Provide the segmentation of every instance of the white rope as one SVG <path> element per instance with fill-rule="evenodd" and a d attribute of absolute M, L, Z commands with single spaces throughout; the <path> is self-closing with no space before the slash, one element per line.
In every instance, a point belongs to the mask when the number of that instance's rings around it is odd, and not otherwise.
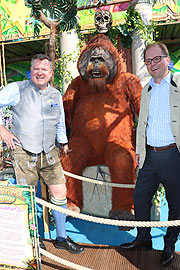
<path fill-rule="evenodd" d="M 56 206 L 45 201 L 41 199 L 36 197 L 36 202 L 47 207 L 52 209 L 66 214 L 67 215 L 84 220 L 85 220 L 97 223 L 111 225 L 119 226 L 138 227 L 165 227 L 180 226 L 180 220 L 166 221 L 133 221 L 115 220 L 107 219 L 96 217 L 91 216 L 74 212 L 67 209 L 61 208 L 63 207 Z"/>
<path fill-rule="evenodd" d="M 63 265 L 67 266 L 74 270 L 94 270 L 91 268 L 87 268 L 73 263 L 58 257 L 50 253 L 45 250 L 40 248 L 40 253 L 45 256 L 57 262 L 62 264 Z"/>
<path fill-rule="evenodd" d="M 89 178 L 82 176 L 77 175 L 63 170 L 63 173 L 68 176 L 72 177 L 79 180 L 91 183 L 100 185 L 105 186 L 113 187 L 124 188 L 128 188 L 132 189 L 132 188 L 134 189 L 135 188 L 135 184 L 126 184 L 112 183 L 99 180 L 94 180 L 96 179 Z M 4 162 L 8 164 L 12 164 L 12 162 L 4 161 Z"/>
<path fill-rule="evenodd" d="M 63 170 L 64 174 L 68 176 L 72 177 L 79 180 L 88 182 L 101 185 L 113 187 L 126 188 L 135 188 L 135 184 L 126 184 L 112 183 L 106 182 L 99 180 L 92 179 L 85 177 L 77 175 L 74 174 Z"/>

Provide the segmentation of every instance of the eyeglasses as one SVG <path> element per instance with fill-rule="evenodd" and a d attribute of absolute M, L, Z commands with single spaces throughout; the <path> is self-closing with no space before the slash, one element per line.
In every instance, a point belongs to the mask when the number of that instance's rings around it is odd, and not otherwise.
<path fill-rule="evenodd" d="M 146 65 L 150 65 L 152 62 L 153 61 L 155 63 L 159 63 L 160 62 L 162 57 L 167 57 L 167 55 L 165 56 L 157 56 L 151 59 L 145 59 L 144 61 Z"/>

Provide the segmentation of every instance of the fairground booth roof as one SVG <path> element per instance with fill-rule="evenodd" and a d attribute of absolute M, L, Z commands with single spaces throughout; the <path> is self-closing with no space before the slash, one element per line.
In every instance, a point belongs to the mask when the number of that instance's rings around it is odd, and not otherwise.
<path fill-rule="evenodd" d="M 31 8 L 27 6 L 25 0 L 0 0 L 0 43 L 3 47 L 6 61 L 6 65 L 14 62 L 30 60 L 33 55 L 37 53 L 45 52 L 48 45 L 50 32 L 49 28 L 48 28 L 43 25 L 37 38 L 34 35 L 34 26 L 37 25 L 37 20 L 31 16 Z M 158 35 L 157 39 L 168 44 L 180 44 L 180 0 L 157 0 L 155 5 L 153 6 L 152 15 L 153 20 L 157 23 L 157 27 Z M 94 29 L 94 15 L 98 8 L 108 10 L 111 12 L 114 26 L 124 22 L 125 14 L 128 7 L 132 2 L 132 0 L 106 0 L 101 1 L 97 0 L 77 0 L 77 4 L 79 20 L 80 25 L 82 30 Z M 141 3 L 150 1 L 144 0 L 140 0 Z"/>

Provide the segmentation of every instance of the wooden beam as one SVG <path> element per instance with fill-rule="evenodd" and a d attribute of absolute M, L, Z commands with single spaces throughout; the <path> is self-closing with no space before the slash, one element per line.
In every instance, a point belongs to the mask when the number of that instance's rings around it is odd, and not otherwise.
<path fill-rule="evenodd" d="M 6 61 L 6 65 L 13 63 L 15 63 L 21 61 L 30 61 L 34 55 L 34 54 L 26 56 L 21 56 L 17 57 L 17 56 L 12 58 L 11 56 L 11 58 L 5 57 Z"/>
<path fill-rule="evenodd" d="M 85 10 L 87 9 L 100 7 L 105 6 L 118 4 L 132 2 L 132 0 L 113 0 L 111 1 L 107 1 L 105 5 L 102 1 L 99 5 L 95 4 L 84 6 L 77 7 L 77 10 Z"/>
<path fill-rule="evenodd" d="M 1 46 L 3 42 L 5 46 L 9 44 L 15 44 L 20 43 L 31 42 L 45 40 L 49 40 L 49 35 L 43 36 L 40 35 L 38 38 L 29 38 L 25 37 L 24 39 L 15 41 L 6 41 L 0 42 L 0 44 Z"/>
<path fill-rule="evenodd" d="M 166 44 L 178 44 L 179 46 L 180 42 L 180 38 L 176 39 L 166 39 L 168 40 L 164 39 L 159 42 Z"/>

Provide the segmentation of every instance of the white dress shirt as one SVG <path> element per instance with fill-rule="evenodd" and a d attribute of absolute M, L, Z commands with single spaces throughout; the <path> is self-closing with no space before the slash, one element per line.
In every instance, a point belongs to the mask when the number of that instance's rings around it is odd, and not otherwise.
<path fill-rule="evenodd" d="M 168 145 L 172 143 L 176 143 L 172 132 L 170 118 L 170 101 L 169 103 L 170 95 L 170 86 L 171 74 L 169 73 L 161 82 L 160 84 L 156 84 L 153 78 L 151 78 L 150 82 L 149 82 L 152 87 L 149 107 L 148 122 L 146 130 L 147 144 L 153 146 L 159 147 Z"/>

